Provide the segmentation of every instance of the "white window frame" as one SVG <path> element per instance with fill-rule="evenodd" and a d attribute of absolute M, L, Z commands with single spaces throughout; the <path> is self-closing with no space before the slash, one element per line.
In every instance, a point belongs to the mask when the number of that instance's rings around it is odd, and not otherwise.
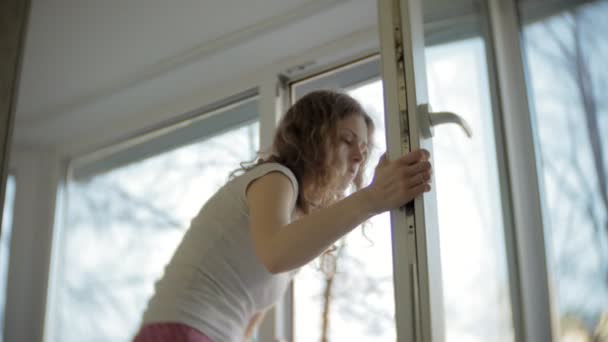
<path fill-rule="evenodd" d="M 252 89 L 204 106 L 199 109 L 169 120 L 161 126 L 147 129 L 110 144 L 93 152 L 65 161 L 65 170 L 62 181 L 57 185 L 56 210 L 54 221 L 51 256 L 49 262 L 49 277 L 46 296 L 44 340 L 51 341 L 55 336 L 54 326 L 51 317 L 57 312 L 57 284 L 56 276 L 61 271 L 63 266 L 61 262 L 62 234 L 69 199 L 67 195 L 69 182 L 119 168 L 127 164 L 139 161 L 152 156 L 161 154 L 169 150 L 211 137 L 228 129 L 241 126 L 259 119 L 258 108 L 258 90 Z"/>
<path fill-rule="evenodd" d="M 521 42 L 520 21 L 517 11 L 517 0 L 489 0 L 488 4 L 495 68 L 491 74 L 495 75 L 499 96 L 505 146 L 511 209 L 512 230 L 507 242 L 509 249 L 513 254 L 510 259 L 510 274 L 512 285 L 518 292 L 514 299 L 514 312 L 516 332 L 516 338 L 525 341 L 551 341 L 558 337 L 556 317 L 553 305 L 548 268 L 542 209 L 541 183 L 538 170 L 539 160 L 536 154 L 533 121 L 530 111 Z"/>

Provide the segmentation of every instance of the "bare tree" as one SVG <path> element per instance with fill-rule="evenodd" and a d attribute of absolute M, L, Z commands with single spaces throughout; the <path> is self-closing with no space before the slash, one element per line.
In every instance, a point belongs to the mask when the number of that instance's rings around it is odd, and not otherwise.
<path fill-rule="evenodd" d="M 575 317 L 583 320 L 589 331 L 593 331 L 602 314 L 601 303 L 607 301 L 604 294 L 608 292 L 608 177 L 606 160 L 608 156 L 608 122 L 607 118 L 608 100 L 606 96 L 608 81 L 608 72 L 605 64 L 608 59 L 608 23 L 605 19 L 608 14 L 608 2 L 599 1 L 586 5 L 577 7 L 532 25 L 524 30 L 532 84 L 537 84 L 534 95 L 541 138 L 541 153 L 545 183 L 551 183 L 552 193 L 548 200 L 553 257 L 556 275 L 563 291 L 559 295 L 564 319 Z M 596 254 L 601 262 L 594 270 L 581 261 Z M 564 125 L 559 136 L 550 128 L 557 120 Z M 585 292 L 601 296 L 593 300 L 584 297 Z M 551 102 L 552 108 L 544 105 Z M 593 236 L 587 238 L 586 231 Z"/>
<path fill-rule="evenodd" d="M 341 258 L 342 256 L 345 245 L 345 239 L 340 239 L 338 248 L 336 246 L 335 256 L 329 252 L 328 252 L 321 257 L 321 267 L 324 272 L 325 277 L 324 282 L 322 313 L 322 317 L 321 342 L 328 342 L 329 338 L 328 333 L 329 333 L 330 313 L 330 305 L 333 299 L 333 291 L 337 268 L 337 259 Z"/>
<path fill-rule="evenodd" d="M 219 137 L 186 146 L 111 172 L 70 183 L 69 200 L 67 223 L 63 229 L 63 242 L 61 246 L 65 262 L 60 260 L 59 273 L 60 285 L 56 340 L 69 341 L 95 340 L 94 335 L 99 341 L 116 340 L 128 340 L 136 328 L 154 281 L 161 275 L 163 268 L 180 237 L 185 231 L 190 220 L 197 212 L 184 213 L 180 208 L 194 200 L 203 204 L 206 198 L 200 198 L 201 185 L 194 186 L 196 179 L 204 179 L 203 186 L 208 194 L 227 181 L 229 172 L 237 168 L 240 161 L 250 159 L 253 148 L 250 144 L 258 144 L 254 134 L 246 128 L 225 138 Z"/>
<path fill-rule="evenodd" d="M 597 186 L 587 189 L 599 194 L 599 203 L 595 201 L 594 196 L 589 196 L 587 200 L 593 202 L 583 206 L 588 207 L 600 206 L 599 211 L 608 213 L 608 190 L 606 164 L 607 147 L 602 140 L 602 132 L 608 134 L 606 127 L 602 127 L 600 119 L 600 109 L 607 105 L 606 96 L 602 96 L 602 91 L 598 91 L 598 85 L 604 84 L 608 78 L 604 63 L 608 57 L 602 47 L 608 45 L 608 38 L 605 34 L 608 30 L 608 26 L 605 20 L 598 20 L 598 12 L 608 14 L 608 5 L 599 3 L 592 8 L 580 7 L 563 14 L 557 19 L 546 22 L 544 26 L 546 35 L 554 42 L 557 49 L 548 49 L 532 42 L 528 45 L 535 48 L 540 55 L 553 66 L 565 71 L 569 76 L 571 80 L 563 80 L 564 84 L 574 84 L 576 93 L 571 94 L 571 98 L 577 99 L 582 117 L 578 118 L 584 123 L 586 138 L 569 141 L 574 146 L 583 144 L 589 147 L 591 151 L 594 181 Z M 608 233 L 608 215 L 601 221 L 593 209 L 590 213 L 595 231 L 598 236 L 598 241 L 602 241 Z M 602 248 L 606 264 L 608 265 L 608 245 Z M 589 173 L 580 172 L 581 183 L 585 183 Z M 578 160 L 572 160 L 574 166 L 580 168 Z M 544 163 L 551 163 L 545 158 Z M 577 122 L 570 121 L 574 126 Z M 601 56 L 595 55 L 602 52 Z"/>
<path fill-rule="evenodd" d="M 320 309 L 321 322 L 320 341 L 325 342 L 331 341 L 332 329 L 332 318 L 339 316 L 354 323 L 359 327 L 363 327 L 372 335 L 382 335 L 389 328 L 393 326 L 394 320 L 391 307 L 386 307 L 376 299 L 387 294 L 385 288 L 392 286 L 392 276 L 378 278 L 369 274 L 368 266 L 361 260 L 361 251 L 351 247 L 348 243 L 348 236 L 338 242 L 335 250 L 320 259 L 320 266 L 319 279 L 322 283 L 320 298 Z"/>

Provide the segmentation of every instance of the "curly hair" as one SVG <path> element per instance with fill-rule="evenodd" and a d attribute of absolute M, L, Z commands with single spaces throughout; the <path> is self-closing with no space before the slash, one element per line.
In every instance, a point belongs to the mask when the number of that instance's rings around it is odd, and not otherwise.
<path fill-rule="evenodd" d="M 300 99 L 291 106 L 281 120 L 276 131 L 271 149 L 266 156 L 258 159 L 257 165 L 268 162 L 277 162 L 289 168 L 296 176 L 300 190 L 296 204 L 298 209 L 305 214 L 317 208 L 324 207 L 343 197 L 343 193 L 334 189 L 337 179 L 334 164 L 334 153 L 339 143 L 337 126 L 339 121 L 352 115 L 360 115 L 366 123 L 368 134 L 368 145 L 372 140 L 374 125 L 372 120 L 356 99 L 344 93 L 328 90 L 313 91 Z M 361 166 L 351 185 L 356 189 L 361 189 L 363 180 L 363 174 L 367 160 L 363 160 Z"/>

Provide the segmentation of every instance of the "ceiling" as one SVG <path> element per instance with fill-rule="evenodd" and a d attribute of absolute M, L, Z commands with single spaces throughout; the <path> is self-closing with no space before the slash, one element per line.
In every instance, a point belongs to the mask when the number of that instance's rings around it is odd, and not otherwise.
<path fill-rule="evenodd" d="M 116 127 L 132 113 L 140 113 L 228 80 L 233 79 L 286 57 L 304 53 L 312 47 L 323 45 L 363 29 L 376 28 L 376 1 L 367 0 L 175 0 L 170 2 L 162 0 L 108 0 L 104 1 L 82 0 L 32 0 L 19 89 L 14 137 L 16 145 L 49 146 L 78 143 L 83 138 L 92 135 L 102 127 Z M 165 113 L 169 116 L 180 113 Z"/>
<path fill-rule="evenodd" d="M 271 68 L 291 68 L 301 63 L 322 65 L 326 62 L 316 52 L 302 60 L 311 51 L 322 50 L 322 54 L 347 55 L 378 49 L 376 0 L 103 0 L 32 0 L 18 94 L 13 145 L 60 151 L 65 154 L 76 154 L 136 132 L 144 122 L 158 123 L 183 113 L 187 106 L 199 108 L 208 102 L 221 100 L 218 90 L 223 85 L 241 81 L 244 75 Z M 478 34 L 480 13 L 479 0 L 424 0 L 425 39 L 427 44 L 435 44 Z M 526 11 L 542 18 L 560 8 L 588 0 L 522 0 L 520 5 L 531 7 Z"/>

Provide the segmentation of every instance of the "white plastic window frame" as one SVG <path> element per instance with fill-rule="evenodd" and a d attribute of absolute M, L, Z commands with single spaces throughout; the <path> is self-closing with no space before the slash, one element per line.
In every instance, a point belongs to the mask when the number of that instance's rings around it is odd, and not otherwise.
<path fill-rule="evenodd" d="M 194 137 L 198 140 L 213 136 L 219 132 L 245 124 L 259 119 L 258 93 L 256 89 L 251 89 L 201 107 L 197 110 L 172 119 L 159 126 L 149 129 L 109 144 L 102 148 L 62 163 L 64 167 L 61 180 L 58 179 L 55 206 L 55 212 L 52 239 L 52 250 L 49 261 L 48 284 L 45 295 L 46 299 L 45 307 L 43 340 L 51 341 L 56 337 L 53 329 L 52 316 L 56 311 L 56 302 L 57 274 L 61 271 L 62 265 L 60 261 L 62 240 L 61 235 L 69 199 L 67 195 L 67 187 L 69 182 L 75 179 L 87 177 L 121 167 L 130 162 L 139 160 L 162 153 L 169 149 L 185 145 L 191 142 Z M 182 134 L 185 130 L 189 130 L 188 134 Z M 199 132 L 193 132 L 193 128 Z"/>
<path fill-rule="evenodd" d="M 500 113 L 509 113 L 510 121 L 502 120 L 505 145 L 506 165 L 502 165 L 508 174 L 509 215 L 514 227 L 507 226 L 508 245 L 513 246 L 513 254 L 509 255 L 510 277 L 514 279 L 516 296 L 511 300 L 521 304 L 514 306 L 514 316 L 520 316 L 520 326 L 516 325 L 517 340 L 528 341 L 551 341 L 551 311 L 540 205 L 535 154 L 525 144 L 533 142 L 529 110 L 527 106 L 517 14 L 515 0 L 482 0 L 489 7 L 493 57 L 495 70 L 496 92 L 500 98 Z M 51 238 L 45 239 L 53 230 L 55 198 L 67 171 L 64 161 L 73 158 L 72 151 L 63 147 L 56 151 L 12 152 L 16 158 L 17 188 L 14 223 L 16 231 L 34 226 L 41 228 L 40 242 L 34 244 L 25 238 L 27 233 L 12 246 L 12 255 L 18 251 L 31 251 L 18 254 L 21 260 L 31 260 L 31 271 L 41 276 L 34 279 L 22 271 L 14 277 L 9 275 L 10 289 L 7 298 L 15 298 L 17 306 L 6 316 L 14 314 L 14 325 L 10 335 L 16 340 L 30 340 L 30 337 L 42 335 L 47 291 L 46 280 L 50 263 Z M 282 60 L 268 67 L 226 82 L 198 100 L 203 105 L 221 100 L 250 89 L 257 89 L 260 126 L 260 147 L 270 145 L 278 119 L 288 103 L 285 74 L 295 79 L 299 76 L 292 73 L 293 68 L 319 58 L 328 62 L 312 68 L 325 69 L 344 61 L 344 51 L 359 51 L 348 56 L 348 61 L 377 52 L 377 37 L 374 28 L 335 42 L 311 49 L 308 53 Z M 287 306 L 270 313 L 260 329 L 259 341 L 286 341 L 290 339 L 290 323 L 292 314 Z M 15 308 L 25 306 L 42 314 L 28 317 Z M 42 209 L 39 216 L 31 218 L 31 207 Z M 35 181 L 38 192 L 31 186 L 20 186 Z M 504 147 L 501 142 L 496 148 Z"/>

